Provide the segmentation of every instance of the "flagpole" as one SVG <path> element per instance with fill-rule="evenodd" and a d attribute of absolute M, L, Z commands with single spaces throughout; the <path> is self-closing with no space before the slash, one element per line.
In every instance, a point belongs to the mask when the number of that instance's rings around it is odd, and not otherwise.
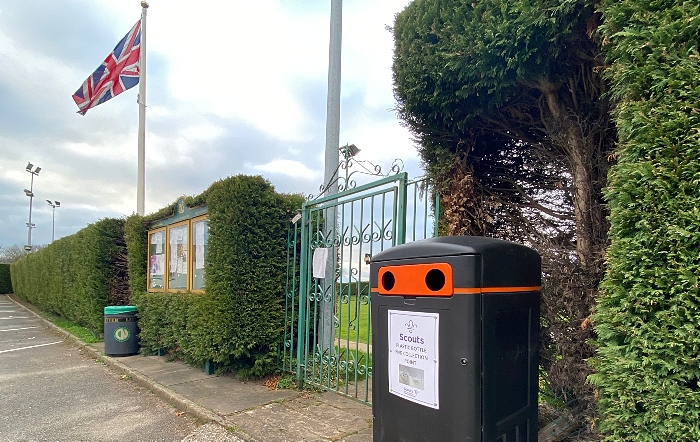
<path fill-rule="evenodd" d="M 137 188 L 137 214 L 141 216 L 145 215 L 145 123 L 146 101 L 146 17 L 148 5 L 147 1 L 141 1 L 142 10 L 141 19 L 140 56 L 139 65 L 139 92 L 137 101 L 139 106 L 138 148 L 138 156 L 137 165 L 138 169 Z"/>

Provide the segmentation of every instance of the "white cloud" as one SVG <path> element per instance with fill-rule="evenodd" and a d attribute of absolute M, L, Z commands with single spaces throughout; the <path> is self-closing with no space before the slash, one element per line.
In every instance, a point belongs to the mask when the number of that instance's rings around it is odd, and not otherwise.
<path fill-rule="evenodd" d="M 76 75 L 76 71 L 68 66 L 65 62 L 48 55 L 34 52 L 20 42 L 7 35 L 0 28 L 0 84 L 12 89 L 15 95 L 22 98 L 21 102 L 16 103 L 16 106 L 27 108 L 41 105 L 43 113 L 49 113 L 54 115 L 60 112 L 77 111 L 73 101 L 70 96 L 80 85 L 76 84 L 67 97 L 57 95 L 55 90 L 62 90 L 61 85 L 69 83 Z"/>
<path fill-rule="evenodd" d="M 210 123 L 205 122 L 203 123 L 186 127 L 181 131 L 184 138 L 190 141 L 211 141 L 223 136 L 226 132 L 224 128 Z"/>
<path fill-rule="evenodd" d="M 192 8 L 191 3 L 171 2 L 158 16 L 148 17 L 148 47 L 164 55 L 171 62 L 168 84 L 174 97 L 180 100 L 190 102 L 194 113 L 209 112 L 224 118 L 241 119 L 281 140 L 300 141 L 308 139 L 306 130 L 310 119 L 301 108 L 292 86 L 299 81 L 307 81 L 309 77 L 324 78 L 320 54 L 324 53 L 324 38 L 318 38 L 318 34 L 324 27 L 319 17 L 312 15 L 291 18 L 282 14 L 278 2 L 267 0 L 263 1 L 234 1 L 220 4 L 212 14 L 212 8 Z M 191 29 L 192 23 L 207 23 L 198 27 L 196 33 L 182 31 Z"/>
<path fill-rule="evenodd" d="M 297 161 L 277 158 L 265 164 L 255 165 L 246 164 L 246 167 L 253 170 L 267 173 L 284 175 L 293 178 L 299 178 L 312 181 L 317 180 L 322 178 L 322 174 L 318 171 L 312 170 L 302 163 Z"/>

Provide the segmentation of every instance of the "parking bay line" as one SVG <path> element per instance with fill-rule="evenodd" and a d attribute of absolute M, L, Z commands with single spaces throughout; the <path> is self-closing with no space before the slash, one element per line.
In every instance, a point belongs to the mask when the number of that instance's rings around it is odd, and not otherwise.
<path fill-rule="evenodd" d="M 10 316 L 8 317 L 0 317 L 0 320 L 15 319 L 26 319 L 30 317 L 22 316 Z"/>
<path fill-rule="evenodd" d="M 36 326 L 32 326 L 30 327 L 26 327 L 10 329 L 0 329 L 0 332 L 19 331 L 21 330 L 34 329 L 39 328 Z"/>
<path fill-rule="evenodd" d="M 62 341 L 58 341 L 50 343 L 36 345 L 32 346 L 18 348 L 14 349 L 4 350 L 0 351 L 0 354 L 17 351 L 22 350 L 30 349 L 40 347 L 58 344 L 64 342 Z"/>

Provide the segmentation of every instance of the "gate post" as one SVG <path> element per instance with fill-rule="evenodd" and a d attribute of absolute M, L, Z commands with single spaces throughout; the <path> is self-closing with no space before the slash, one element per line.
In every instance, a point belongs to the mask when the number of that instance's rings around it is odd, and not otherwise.
<path fill-rule="evenodd" d="M 305 330 L 307 322 L 306 319 L 306 310 L 308 295 L 307 273 L 308 267 L 308 247 L 304 246 L 308 244 L 308 210 L 305 202 L 302 206 L 301 233 L 301 241 L 302 247 L 301 251 L 299 297 L 299 302 L 297 334 L 297 389 L 303 389 L 304 377 L 302 371 L 302 363 L 305 359 L 304 357 L 308 334 Z"/>
<path fill-rule="evenodd" d="M 406 238 L 406 213 L 407 197 L 408 175 L 405 171 L 398 175 L 398 192 L 396 204 L 396 211 L 395 216 L 396 230 L 395 245 L 405 244 Z"/>

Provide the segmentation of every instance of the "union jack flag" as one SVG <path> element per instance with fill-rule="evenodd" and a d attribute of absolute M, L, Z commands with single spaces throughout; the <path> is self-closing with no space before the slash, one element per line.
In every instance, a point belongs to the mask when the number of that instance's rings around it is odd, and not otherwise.
<path fill-rule="evenodd" d="M 137 85 L 139 81 L 141 41 L 141 21 L 139 20 L 129 32 L 117 45 L 100 66 L 87 78 L 83 84 L 72 97 L 79 108 L 78 114 L 84 115 L 90 109 Z"/>

